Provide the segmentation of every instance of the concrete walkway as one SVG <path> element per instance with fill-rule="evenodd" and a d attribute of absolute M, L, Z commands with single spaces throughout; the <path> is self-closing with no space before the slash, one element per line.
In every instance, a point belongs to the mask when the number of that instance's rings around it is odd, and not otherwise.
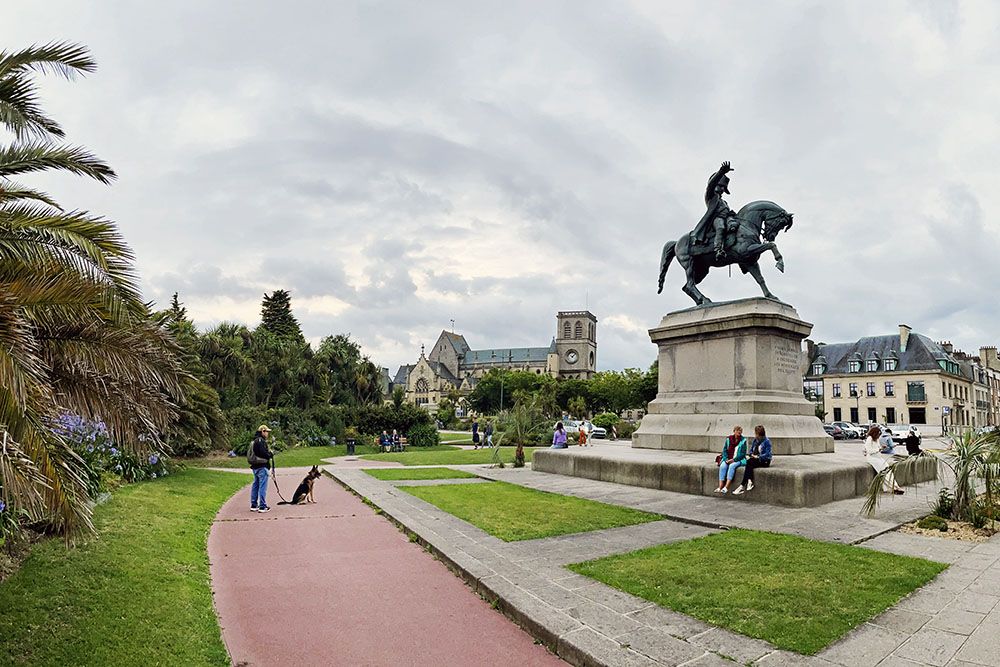
<path fill-rule="evenodd" d="M 861 519 L 858 499 L 811 509 L 739 505 L 728 500 L 672 493 L 515 469 L 493 470 L 479 467 L 477 474 L 539 489 L 653 511 L 700 518 L 702 525 L 670 520 L 550 538 L 506 543 L 398 488 L 396 484 L 379 481 L 360 471 L 334 470 L 338 479 L 379 506 L 461 572 L 466 581 L 491 599 L 497 599 L 502 610 L 572 663 L 633 666 L 676 665 L 744 665 L 814 665 L 818 667 L 892 666 L 987 666 L 1000 664 L 996 657 L 1000 627 L 1000 536 L 981 544 L 888 532 L 905 518 L 927 513 L 926 497 L 891 498 L 876 519 Z M 658 606 L 564 569 L 566 564 L 690 538 L 718 530 L 709 525 L 760 528 L 932 559 L 952 565 L 932 582 L 813 657 L 800 656 Z"/>
<path fill-rule="evenodd" d="M 445 567 L 385 519 L 326 476 L 316 481 L 316 505 L 278 506 L 272 482 L 267 494 L 273 511 L 263 515 L 249 512 L 249 485 L 224 504 L 212 527 L 208 544 L 213 592 L 224 639 L 234 665 L 282 666 L 339 665 L 556 665 L 562 662 L 480 598 Z M 307 469 L 278 469 L 278 483 L 288 499 Z"/>

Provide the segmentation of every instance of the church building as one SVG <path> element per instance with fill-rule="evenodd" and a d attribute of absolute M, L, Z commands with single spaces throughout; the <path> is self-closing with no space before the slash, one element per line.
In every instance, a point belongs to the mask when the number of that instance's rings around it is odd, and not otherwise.
<path fill-rule="evenodd" d="M 559 378 L 589 379 L 596 371 L 596 334 L 597 318 L 588 311 L 560 311 L 556 317 L 556 334 L 548 346 L 538 347 L 472 349 L 463 335 L 443 330 L 428 355 L 422 345 L 420 357 L 416 363 L 399 367 L 393 379 L 392 387 L 404 387 L 406 401 L 434 410 L 439 401 L 453 391 L 466 395 L 473 390 L 478 380 L 488 371 L 495 368 L 533 372 Z"/>

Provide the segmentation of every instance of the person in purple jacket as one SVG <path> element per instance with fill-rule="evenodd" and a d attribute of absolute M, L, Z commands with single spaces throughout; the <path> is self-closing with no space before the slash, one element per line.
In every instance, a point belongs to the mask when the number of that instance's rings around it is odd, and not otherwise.
<path fill-rule="evenodd" d="M 557 423 L 553 436 L 552 444 L 551 448 L 561 449 L 563 448 L 567 448 L 567 434 L 563 424 L 561 421 Z"/>

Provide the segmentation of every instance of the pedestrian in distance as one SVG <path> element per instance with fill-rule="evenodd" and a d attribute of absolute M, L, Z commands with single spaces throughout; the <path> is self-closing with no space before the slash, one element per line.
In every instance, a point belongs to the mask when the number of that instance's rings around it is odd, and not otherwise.
<path fill-rule="evenodd" d="M 488 420 L 486 423 L 484 430 L 485 440 L 485 446 L 492 448 L 493 444 L 493 437 L 494 429 L 492 421 Z"/>
<path fill-rule="evenodd" d="M 248 451 L 247 459 L 253 472 L 254 479 L 251 488 L 251 511 L 263 513 L 271 510 L 266 502 L 266 496 L 269 466 L 273 473 L 273 454 L 266 443 L 271 431 L 267 425 L 263 424 L 257 430 Z"/>
<path fill-rule="evenodd" d="M 904 441 L 908 455 L 911 456 L 918 456 L 923 453 L 920 447 L 921 439 L 917 430 L 916 426 L 911 426 Z"/>
<path fill-rule="evenodd" d="M 755 429 L 755 437 L 750 446 L 750 454 L 746 464 L 741 485 L 733 491 L 733 495 L 738 495 L 754 489 L 754 469 L 770 467 L 772 459 L 772 446 L 770 441 L 767 437 L 763 425 L 757 425 Z"/>
<path fill-rule="evenodd" d="M 747 446 L 746 439 L 742 434 L 742 427 L 738 425 L 734 427 L 733 434 L 726 438 L 721 455 L 717 455 L 716 461 L 719 466 L 719 485 L 715 492 L 726 494 L 738 468 L 746 465 L 747 459 Z"/>
<path fill-rule="evenodd" d="M 588 433 L 585 422 L 580 421 L 579 425 L 578 438 L 578 446 L 587 446 Z"/>
<path fill-rule="evenodd" d="M 478 420 L 474 417 L 472 424 L 472 441 L 475 449 L 479 449 L 480 442 L 479 425 Z"/>
<path fill-rule="evenodd" d="M 391 451 L 402 452 L 401 437 L 397 430 L 394 428 L 391 437 Z"/>
<path fill-rule="evenodd" d="M 560 449 L 564 449 L 568 447 L 567 442 L 567 434 L 562 421 L 559 421 L 555 427 L 551 448 Z"/>

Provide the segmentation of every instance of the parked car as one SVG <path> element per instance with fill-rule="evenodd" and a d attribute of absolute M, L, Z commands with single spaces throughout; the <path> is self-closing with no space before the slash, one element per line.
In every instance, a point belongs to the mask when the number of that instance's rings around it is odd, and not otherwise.
<path fill-rule="evenodd" d="M 892 425 L 890 433 L 893 441 L 898 444 L 902 444 L 908 435 L 911 426 L 903 424 Z M 922 436 L 919 427 L 915 427 L 918 440 L 922 440 Z"/>
<path fill-rule="evenodd" d="M 844 431 L 846 438 L 851 439 L 856 439 L 862 437 L 862 430 L 861 428 L 847 422 L 840 421 L 836 422 L 833 422 L 832 425 L 837 427 Z"/>
<path fill-rule="evenodd" d="M 836 440 L 842 440 L 846 438 L 845 432 L 837 426 L 830 424 L 824 424 L 823 429 Z"/>

